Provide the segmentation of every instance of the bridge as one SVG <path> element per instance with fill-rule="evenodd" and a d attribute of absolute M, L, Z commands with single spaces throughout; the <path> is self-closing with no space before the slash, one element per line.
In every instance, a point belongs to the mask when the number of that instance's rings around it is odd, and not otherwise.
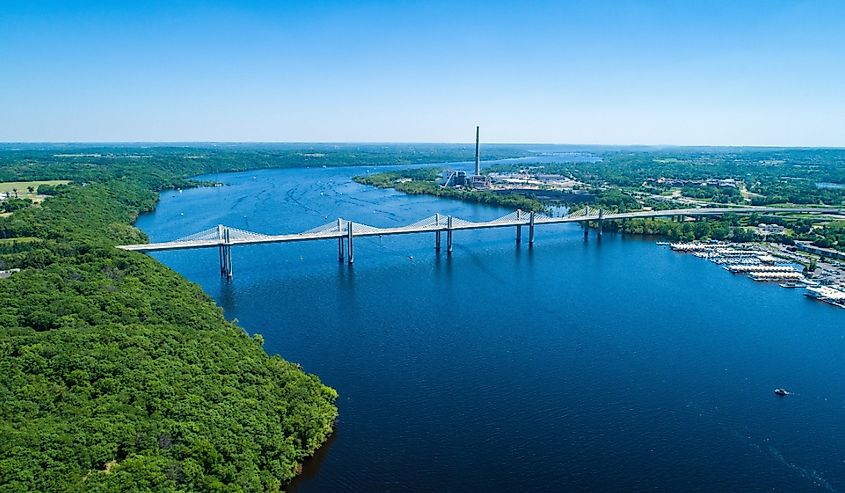
<path fill-rule="evenodd" d="M 606 213 L 601 209 L 586 207 L 563 217 L 551 217 L 538 213 L 519 210 L 490 221 L 470 221 L 456 217 L 436 214 L 407 225 L 398 227 L 376 227 L 339 218 L 331 222 L 304 232 L 291 234 L 264 234 L 221 225 L 169 242 L 126 245 L 117 246 L 122 250 L 143 252 L 207 248 L 218 248 L 221 274 L 231 279 L 233 275 L 232 246 L 338 239 L 338 259 L 343 262 L 345 253 L 350 264 L 354 263 L 354 238 L 362 237 L 430 233 L 435 233 L 435 250 L 441 250 L 441 234 L 446 233 L 446 250 L 451 255 L 453 242 L 453 235 L 455 231 L 515 227 L 517 244 L 522 241 L 522 227 L 528 227 L 528 244 L 533 246 L 536 226 L 550 224 L 581 223 L 586 238 L 590 222 L 598 223 L 597 234 L 601 237 L 603 220 L 622 221 L 639 218 L 675 217 L 679 218 L 719 216 L 727 214 L 775 214 L 780 213 L 830 215 L 844 215 L 845 209 L 806 207 L 800 208 L 758 207 L 705 208 L 641 211 L 622 213 Z"/>

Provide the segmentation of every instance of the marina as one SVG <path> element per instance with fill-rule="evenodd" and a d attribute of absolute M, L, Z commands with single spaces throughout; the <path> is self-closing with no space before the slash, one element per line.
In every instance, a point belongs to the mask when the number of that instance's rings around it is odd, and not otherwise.
<path fill-rule="evenodd" d="M 726 270 L 735 274 L 745 274 L 754 281 L 768 283 L 775 283 L 784 288 L 805 288 L 805 296 L 845 309 L 845 285 L 842 281 L 842 269 L 828 270 L 821 270 L 817 273 L 803 265 L 800 272 L 797 267 L 807 259 L 784 253 L 780 254 L 754 244 L 735 244 L 718 242 L 706 243 L 699 242 L 673 243 L 658 242 L 658 245 L 668 245 L 674 252 L 689 253 L 699 258 L 703 258 L 720 265 Z"/>

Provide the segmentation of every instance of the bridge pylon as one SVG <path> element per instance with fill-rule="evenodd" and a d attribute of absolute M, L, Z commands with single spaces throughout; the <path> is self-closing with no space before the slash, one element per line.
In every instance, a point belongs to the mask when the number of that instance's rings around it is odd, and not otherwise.
<path fill-rule="evenodd" d="M 516 228 L 516 243 L 519 244 L 521 243 L 521 233 L 522 229 L 521 225 L 517 225 Z M 522 218 L 522 213 L 521 209 L 517 209 L 516 213 L 516 217 L 517 221 L 521 220 Z"/>

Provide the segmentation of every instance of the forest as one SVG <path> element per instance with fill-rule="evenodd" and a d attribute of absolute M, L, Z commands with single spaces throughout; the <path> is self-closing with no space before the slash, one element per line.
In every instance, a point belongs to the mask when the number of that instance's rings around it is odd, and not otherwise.
<path fill-rule="evenodd" d="M 280 491 L 300 469 L 300 464 L 330 436 L 337 416 L 336 392 L 298 366 L 263 351 L 261 335 L 248 336 L 238 325 L 225 319 L 221 310 L 200 288 L 149 257 L 113 248 L 116 243 L 146 241 L 145 235 L 131 225 L 139 213 L 155 207 L 159 190 L 175 186 L 192 186 L 193 174 L 235 168 L 250 165 L 229 154 L 206 160 L 188 157 L 203 149 L 150 151 L 155 156 L 141 160 L 133 156 L 136 150 L 114 150 L 110 157 L 51 157 L 55 150 L 0 151 L 0 176 L 7 180 L 66 178 L 73 183 L 43 190 L 50 197 L 39 205 L 27 205 L 0 219 L 0 269 L 22 269 L 0 282 L 0 468 L 0 492 L 133 491 Z M 265 165 L 287 165 L 282 157 Z"/>

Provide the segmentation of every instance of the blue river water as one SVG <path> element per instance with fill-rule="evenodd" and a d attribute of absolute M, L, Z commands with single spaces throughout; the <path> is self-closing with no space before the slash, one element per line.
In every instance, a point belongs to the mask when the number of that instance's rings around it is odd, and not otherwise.
<path fill-rule="evenodd" d="M 435 252 L 433 234 L 355 239 L 355 266 L 338 263 L 336 241 L 236 247 L 233 282 L 220 279 L 216 250 L 164 252 L 154 256 L 200 286 L 249 332 L 263 334 L 266 350 L 298 363 L 338 390 L 340 415 L 335 434 L 289 489 L 298 492 L 359 491 L 845 491 L 845 311 L 804 298 L 799 291 L 759 284 L 695 257 L 672 252 L 649 239 L 610 234 L 585 240 L 577 225 L 538 226 L 536 246 L 515 245 L 513 229 L 456 233 L 453 256 Z M 263 233 L 301 232 L 340 217 L 377 226 L 403 225 L 438 212 L 482 221 L 500 216 L 509 210 L 365 187 L 349 180 L 364 168 L 262 170 L 214 176 L 228 186 L 164 193 L 157 209 L 136 222 L 155 241 L 171 240 L 221 223 Z M 772 392 L 782 386 L 798 394 L 781 399 Z"/>

